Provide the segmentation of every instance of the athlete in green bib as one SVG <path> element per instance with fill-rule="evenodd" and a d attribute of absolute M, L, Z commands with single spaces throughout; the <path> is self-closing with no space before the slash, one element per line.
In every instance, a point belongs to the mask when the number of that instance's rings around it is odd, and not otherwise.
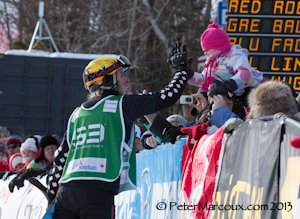
<path fill-rule="evenodd" d="M 131 144 L 129 145 L 124 141 L 125 137 L 125 129 L 124 120 L 122 114 L 122 104 L 123 96 L 115 96 L 111 95 L 102 99 L 91 108 L 86 108 L 82 106 L 76 109 L 71 116 L 68 123 L 67 136 L 67 143 L 71 146 L 69 152 L 63 174 L 60 181 L 62 184 L 71 180 L 91 180 L 95 179 L 107 182 L 113 182 L 121 175 L 123 179 L 119 182 L 122 186 L 126 183 L 128 187 L 120 187 L 120 192 L 131 188 L 135 188 L 136 183 L 135 160 L 135 156 L 131 156 L 132 149 L 135 152 L 135 142 L 130 139 Z M 135 138 L 133 129 L 130 138 Z M 104 115 L 98 118 L 93 115 Z M 116 136 L 115 133 L 121 133 Z M 130 168 L 131 165 L 135 168 Z M 111 124 L 115 124 L 113 127 Z"/>
<path fill-rule="evenodd" d="M 172 133 L 172 126 L 163 118 L 153 113 L 157 111 L 173 105 L 181 95 L 187 82 L 194 72 L 189 68 L 185 48 L 177 45 L 169 61 L 174 69 L 174 76 L 170 83 L 160 91 L 142 95 L 130 93 L 127 89 L 130 81 L 124 74 L 130 67 L 130 61 L 124 56 L 110 55 L 91 61 L 86 67 L 83 73 L 84 86 L 90 93 L 87 101 L 74 110 L 68 121 L 67 130 L 61 145 L 57 151 L 53 167 L 49 172 L 48 193 L 50 203 L 55 198 L 55 210 L 53 218 L 111 218 L 114 213 L 114 196 L 122 191 L 136 188 L 135 138 L 134 124 L 135 120 L 145 115 L 154 114 L 155 116 L 147 118 L 150 124 L 158 124 L 162 131 L 166 129 L 168 134 Z"/>

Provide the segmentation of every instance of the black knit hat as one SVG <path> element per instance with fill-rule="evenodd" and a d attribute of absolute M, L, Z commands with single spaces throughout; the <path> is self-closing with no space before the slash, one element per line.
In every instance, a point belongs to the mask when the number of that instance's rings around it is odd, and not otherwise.
<path fill-rule="evenodd" d="M 45 135 L 47 136 L 43 136 L 40 142 L 40 146 L 42 149 L 41 153 L 40 154 L 36 159 L 35 162 L 37 163 L 45 159 L 44 155 L 44 151 L 45 147 L 49 145 L 53 145 L 53 144 L 57 146 L 58 148 L 58 143 L 56 139 L 55 137 L 54 139 L 54 137 L 50 135 Z"/>

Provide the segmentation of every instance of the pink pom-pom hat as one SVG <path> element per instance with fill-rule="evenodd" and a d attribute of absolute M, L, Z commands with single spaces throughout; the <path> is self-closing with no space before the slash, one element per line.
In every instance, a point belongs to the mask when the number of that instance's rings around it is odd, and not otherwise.
<path fill-rule="evenodd" d="M 219 27 L 218 25 L 219 24 L 214 21 L 213 23 L 208 26 L 208 27 L 201 36 L 200 41 L 201 39 L 201 46 L 203 51 L 209 50 L 210 49 L 214 49 L 222 51 L 222 53 L 224 53 L 230 50 L 231 46 L 232 46 L 230 42 L 229 37 L 225 30 Z"/>

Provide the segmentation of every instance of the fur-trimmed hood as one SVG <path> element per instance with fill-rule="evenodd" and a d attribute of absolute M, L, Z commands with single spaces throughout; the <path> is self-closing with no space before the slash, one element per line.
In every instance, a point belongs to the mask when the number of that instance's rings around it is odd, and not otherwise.
<path fill-rule="evenodd" d="M 298 111 L 298 107 L 296 103 L 295 99 L 292 94 L 290 87 L 286 84 L 282 82 L 278 81 L 267 81 L 260 84 L 250 92 L 248 100 L 249 104 L 250 112 L 247 116 L 247 119 L 252 119 L 275 114 L 281 112 L 288 115 L 288 114 L 295 115 Z"/>

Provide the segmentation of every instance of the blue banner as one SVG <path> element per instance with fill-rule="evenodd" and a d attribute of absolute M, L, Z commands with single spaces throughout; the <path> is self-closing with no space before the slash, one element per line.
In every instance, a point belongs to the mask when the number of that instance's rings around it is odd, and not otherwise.
<path fill-rule="evenodd" d="M 225 26 L 227 25 L 227 21 L 228 7 L 228 2 L 226 1 L 221 1 L 223 2 L 219 2 L 218 13 L 218 24 L 221 26 Z"/>
<path fill-rule="evenodd" d="M 174 219 L 178 218 L 178 213 L 176 206 L 179 200 L 181 172 L 181 161 L 182 147 L 185 143 L 186 139 L 178 141 L 174 144 L 169 144 L 161 145 L 151 150 L 144 150 L 136 155 L 137 169 L 137 189 L 120 193 L 115 199 L 116 211 L 116 218 L 120 219 L 123 218 L 141 219 L 146 218 L 166 219 L 170 218 Z"/>

